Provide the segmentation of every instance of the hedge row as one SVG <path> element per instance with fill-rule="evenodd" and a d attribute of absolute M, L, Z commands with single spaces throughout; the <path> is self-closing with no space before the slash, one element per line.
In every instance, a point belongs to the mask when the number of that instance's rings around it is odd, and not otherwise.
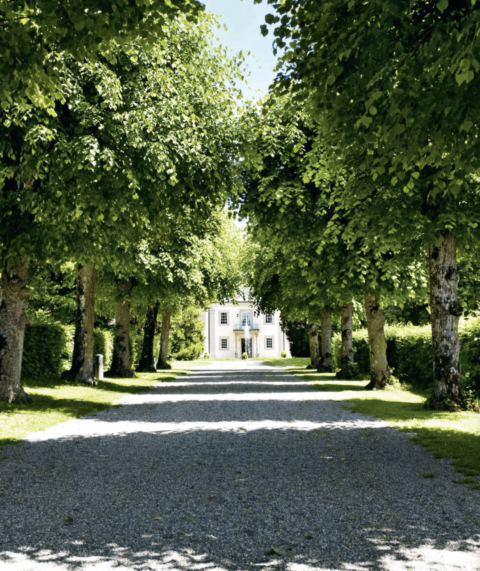
<path fill-rule="evenodd" d="M 64 362 L 68 355 L 68 349 L 70 333 L 67 328 L 60 325 L 41 324 L 28 327 L 25 332 L 22 366 L 22 376 L 28 378 L 46 375 L 59 375 L 64 367 Z"/>
<path fill-rule="evenodd" d="M 35 324 L 27 328 L 25 332 L 24 349 L 22 363 L 22 378 L 29 378 L 40 376 L 60 375 L 70 365 L 73 353 L 74 335 L 74 327 L 56 324 Z M 104 367 L 107 369 L 111 361 L 113 344 L 113 336 L 110 331 L 94 330 L 94 354 L 104 354 Z"/>
<path fill-rule="evenodd" d="M 433 359 L 432 353 L 431 330 L 430 326 L 420 327 L 408 326 L 385 326 L 385 334 L 387 345 L 387 357 L 389 365 L 395 376 L 402 382 L 410 384 L 427 385 L 432 382 Z M 460 359 L 463 382 L 467 385 L 475 384 L 480 386 L 480 318 L 464 320 L 459 329 L 460 345 L 461 346 Z M 368 374 L 370 369 L 368 335 L 366 330 L 360 330 L 353 333 L 353 342 L 354 358 L 359 367 L 361 373 Z M 335 368 L 339 369 L 341 361 L 341 335 L 335 335 L 333 341 L 333 356 Z"/>
<path fill-rule="evenodd" d="M 22 378 L 29 378 L 40 376 L 60 375 L 70 364 L 73 356 L 74 336 L 74 326 L 67 326 L 56 323 L 33 324 L 26 329 L 22 365 Z M 113 331 L 94 330 L 94 354 L 102 354 L 104 358 L 104 368 L 105 372 L 110 367 L 113 350 Z M 140 358 L 143 340 L 143 334 L 138 332 L 138 328 L 132 328 L 130 332 L 129 345 L 131 355 L 132 365 L 135 368 Z M 158 356 L 160 341 L 160 335 L 156 335 L 154 343 L 154 354 Z"/>

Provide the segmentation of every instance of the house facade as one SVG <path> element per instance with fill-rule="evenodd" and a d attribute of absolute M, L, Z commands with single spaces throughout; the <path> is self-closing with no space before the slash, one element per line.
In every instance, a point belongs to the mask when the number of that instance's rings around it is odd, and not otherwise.
<path fill-rule="evenodd" d="M 280 357 L 283 350 L 290 357 L 290 348 L 288 340 L 280 325 L 280 312 L 267 315 L 263 314 L 257 315 L 249 300 L 238 299 L 237 304 L 229 303 L 212 305 L 208 311 L 201 313 L 205 326 L 205 353 L 209 353 L 211 358 L 236 358 L 240 359 L 245 351 L 251 357 Z"/>

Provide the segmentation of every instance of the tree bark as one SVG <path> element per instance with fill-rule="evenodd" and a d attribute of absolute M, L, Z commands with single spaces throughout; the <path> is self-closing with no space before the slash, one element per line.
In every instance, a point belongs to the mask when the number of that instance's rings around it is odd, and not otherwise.
<path fill-rule="evenodd" d="M 134 376 L 131 365 L 129 346 L 130 307 L 130 301 L 124 299 L 117 302 L 115 333 L 111 368 L 108 372 L 109 376 L 120 378 L 130 378 Z"/>
<path fill-rule="evenodd" d="M 157 369 L 169 369 L 172 367 L 167 363 L 168 353 L 168 349 L 169 337 L 171 325 L 171 312 L 166 310 L 163 314 L 162 319 L 161 336 L 159 356 L 157 364 Z"/>
<path fill-rule="evenodd" d="M 9 270 L 4 269 L 1 278 L 0 327 L 0 400 L 10 403 L 19 403 L 31 401 L 31 397 L 26 393 L 21 385 L 21 370 L 25 327 L 31 323 L 26 313 L 27 303 L 30 292 L 26 285 L 29 271 L 27 265 L 23 264 Z"/>
<path fill-rule="evenodd" d="M 76 322 L 74 338 L 74 349 L 71 369 L 61 376 L 70 380 L 93 386 L 97 384 L 94 378 L 94 324 L 95 302 L 95 271 L 94 267 L 79 264 L 77 278 L 77 299 Z"/>
<path fill-rule="evenodd" d="M 386 349 L 387 349 L 384 331 L 383 311 L 380 307 L 378 297 L 365 293 L 365 304 L 370 353 L 370 382 L 366 387 L 367 390 L 382 389 L 388 385 L 391 374 L 388 368 Z"/>
<path fill-rule="evenodd" d="M 356 377 L 356 373 L 354 370 L 353 347 L 352 329 L 353 303 L 343 303 L 341 310 L 341 327 L 342 349 L 341 369 L 337 374 L 337 378 L 347 380 L 352 379 Z"/>
<path fill-rule="evenodd" d="M 446 230 L 438 235 L 440 245 L 431 247 L 429 253 L 430 287 L 430 294 L 433 358 L 433 395 L 426 403 L 427 407 L 440 410 L 463 409 L 468 408 L 460 386 L 460 377 L 458 323 L 459 317 L 462 313 L 462 308 L 457 299 L 457 292 L 459 277 L 456 265 L 456 243 L 455 236 Z"/>
<path fill-rule="evenodd" d="M 322 313 L 321 320 L 321 357 L 318 370 L 324 372 L 332 372 L 333 368 L 332 343 L 331 339 L 332 335 L 331 326 L 331 315 L 329 310 L 325 309 Z"/>
<path fill-rule="evenodd" d="M 156 305 L 148 306 L 144 328 L 144 335 L 141 358 L 136 370 L 139 372 L 155 372 L 156 368 L 154 352 L 154 339 L 159 305 L 157 301 Z"/>

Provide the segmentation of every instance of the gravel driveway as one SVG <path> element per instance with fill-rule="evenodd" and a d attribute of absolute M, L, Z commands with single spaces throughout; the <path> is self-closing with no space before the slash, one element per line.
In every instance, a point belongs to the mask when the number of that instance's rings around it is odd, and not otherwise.
<path fill-rule="evenodd" d="M 161 385 L 152 393 L 127 397 L 121 407 L 34 433 L 22 444 L 0 450 L 0 567 L 2 571 L 119 570 L 264 570 L 315 571 L 347 570 L 435 571 L 480 570 L 480 493 L 451 483 L 456 477 L 446 460 L 434 460 L 430 452 L 409 442 L 407 435 L 387 427 L 383 422 L 344 410 L 324 392 L 320 392 L 281 369 L 254 362 L 229 362 L 209 364 L 174 382 Z M 436 478 L 423 478 L 423 472 L 435 472 Z"/>

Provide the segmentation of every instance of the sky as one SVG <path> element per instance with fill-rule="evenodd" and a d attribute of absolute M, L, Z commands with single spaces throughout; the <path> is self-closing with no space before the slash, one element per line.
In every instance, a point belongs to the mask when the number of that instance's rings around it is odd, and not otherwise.
<path fill-rule="evenodd" d="M 248 60 L 248 70 L 251 74 L 248 79 L 249 86 L 244 92 L 248 98 L 262 96 L 268 92 L 268 88 L 275 76 L 274 69 L 276 65 L 276 59 L 272 51 L 272 35 L 265 37 L 261 35 L 260 26 L 265 23 L 265 17 L 266 13 L 272 13 L 273 9 L 267 5 L 266 0 L 261 5 L 255 5 L 253 0 L 201 0 L 206 7 L 207 11 L 215 13 L 220 16 L 221 22 L 227 25 L 229 32 L 225 32 L 221 29 L 216 31 L 221 44 L 229 48 L 236 53 L 242 50 L 245 55 L 249 50 L 253 54 Z"/>

